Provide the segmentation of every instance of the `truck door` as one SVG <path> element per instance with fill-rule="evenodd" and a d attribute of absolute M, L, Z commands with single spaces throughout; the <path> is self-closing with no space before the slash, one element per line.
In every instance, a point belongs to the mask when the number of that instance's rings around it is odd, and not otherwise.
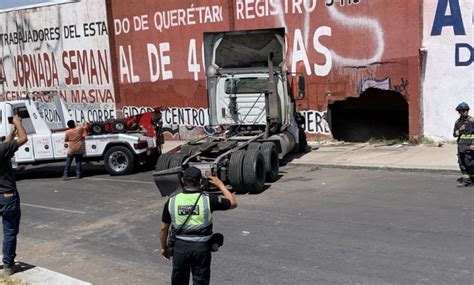
<path fill-rule="evenodd" d="M 22 119 L 22 123 L 27 134 L 28 138 L 28 142 L 19 148 L 15 155 L 15 162 L 20 163 L 30 163 L 35 161 L 34 149 L 34 145 L 33 138 L 35 134 L 35 130 L 32 123 L 28 112 L 25 106 L 16 106 L 12 109 L 13 113 L 19 115 Z"/>

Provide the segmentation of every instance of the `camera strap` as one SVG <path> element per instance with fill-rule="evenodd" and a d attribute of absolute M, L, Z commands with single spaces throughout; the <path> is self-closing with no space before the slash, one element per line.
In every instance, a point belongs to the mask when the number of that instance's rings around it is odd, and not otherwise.
<path fill-rule="evenodd" d="M 200 193 L 191 210 L 183 224 L 181 224 L 179 228 L 174 232 L 174 236 L 176 236 L 181 231 L 184 226 L 189 220 L 194 211 L 197 204 L 203 193 L 204 192 L 200 192 Z"/>

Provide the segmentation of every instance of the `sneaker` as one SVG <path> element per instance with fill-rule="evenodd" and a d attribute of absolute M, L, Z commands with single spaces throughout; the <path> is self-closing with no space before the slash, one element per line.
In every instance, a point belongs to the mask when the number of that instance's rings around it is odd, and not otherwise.
<path fill-rule="evenodd" d="M 64 175 L 63 177 L 62 175 L 62 180 L 66 181 L 67 179 L 68 181 L 69 177 Z"/>
<path fill-rule="evenodd" d="M 463 183 L 464 179 L 464 177 L 460 177 L 455 180 L 459 183 Z"/>
<path fill-rule="evenodd" d="M 15 270 L 14 265 L 4 265 L 3 268 L 3 273 L 5 277 L 8 277 L 14 274 L 15 272 Z"/>
<path fill-rule="evenodd" d="M 78 179 L 80 179 L 84 176 L 80 175 L 77 175 L 76 178 Z"/>
<path fill-rule="evenodd" d="M 474 185 L 473 181 L 470 179 L 464 179 L 462 183 L 458 184 L 458 187 L 473 187 Z"/>

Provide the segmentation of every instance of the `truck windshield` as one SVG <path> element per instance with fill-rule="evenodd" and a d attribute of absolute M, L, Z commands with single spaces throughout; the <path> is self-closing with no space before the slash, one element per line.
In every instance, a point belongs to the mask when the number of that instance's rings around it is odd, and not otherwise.
<path fill-rule="evenodd" d="M 260 93 L 264 92 L 267 88 L 267 84 L 268 80 L 265 78 L 260 78 L 254 77 L 256 78 L 238 78 L 226 79 L 225 84 L 225 90 L 226 94 L 241 94 L 256 93 Z"/>

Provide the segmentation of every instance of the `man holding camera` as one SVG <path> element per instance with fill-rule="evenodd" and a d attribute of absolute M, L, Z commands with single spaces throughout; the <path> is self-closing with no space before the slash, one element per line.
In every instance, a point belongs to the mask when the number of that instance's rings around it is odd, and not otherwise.
<path fill-rule="evenodd" d="M 0 214 L 2 217 L 4 238 L 3 236 L 3 265 L 4 275 L 8 276 L 14 273 L 14 267 L 16 254 L 17 236 L 19 229 L 20 219 L 21 215 L 19 194 L 17 190 L 15 177 L 12 166 L 11 160 L 20 146 L 24 145 L 28 139 L 20 118 L 19 116 L 13 116 L 11 131 L 0 145 Z M 18 138 L 14 140 L 16 134 Z"/>
<path fill-rule="evenodd" d="M 183 185 L 183 192 L 173 196 L 168 200 L 164 206 L 160 231 L 161 251 L 163 257 L 168 260 L 173 256 L 173 270 L 171 280 L 173 285 L 180 284 L 189 284 L 189 276 L 191 271 L 193 276 L 193 284 L 209 284 L 210 280 L 211 252 L 213 240 L 212 227 L 212 213 L 219 210 L 223 211 L 236 208 L 237 202 L 233 194 L 229 191 L 221 180 L 216 177 L 209 177 L 209 182 L 220 190 L 224 197 L 220 195 L 204 193 L 201 185 L 202 179 L 201 170 L 195 167 L 190 167 L 184 171 L 182 180 Z M 171 225 L 171 233 L 168 232 Z"/>

